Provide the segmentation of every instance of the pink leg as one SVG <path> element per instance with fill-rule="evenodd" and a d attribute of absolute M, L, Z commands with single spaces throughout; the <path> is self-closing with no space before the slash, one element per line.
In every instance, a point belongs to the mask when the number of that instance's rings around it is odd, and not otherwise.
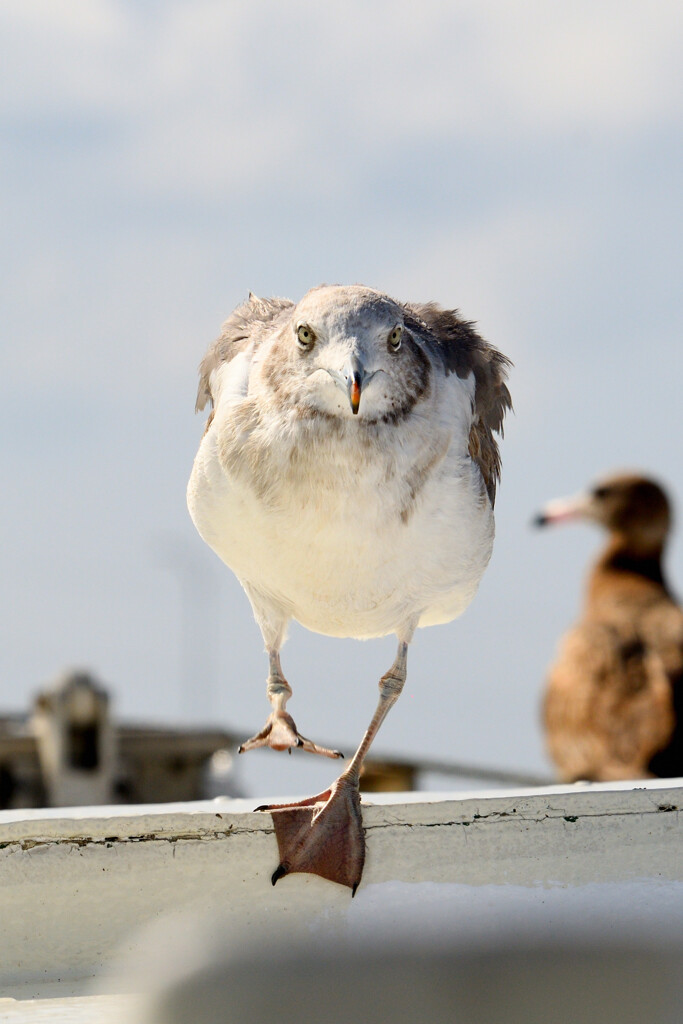
<path fill-rule="evenodd" d="M 379 682 L 380 696 L 376 711 L 356 752 L 348 766 L 328 791 L 293 804 L 263 806 L 258 808 L 272 813 L 280 857 L 280 862 L 272 877 L 273 885 L 287 873 L 309 872 L 350 887 L 354 896 L 361 879 L 365 856 L 365 842 L 360 803 L 359 782 L 362 763 L 384 719 L 402 691 L 406 676 L 408 642 L 401 640 L 395 662 Z"/>

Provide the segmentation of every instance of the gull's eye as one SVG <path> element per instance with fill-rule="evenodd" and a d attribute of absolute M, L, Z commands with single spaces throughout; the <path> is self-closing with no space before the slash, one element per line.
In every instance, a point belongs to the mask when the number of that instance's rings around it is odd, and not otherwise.
<path fill-rule="evenodd" d="M 604 500 L 609 496 L 610 492 L 609 488 L 605 486 L 601 485 L 594 488 L 592 493 L 594 498 L 598 500 Z"/>
<path fill-rule="evenodd" d="M 305 350 L 309 350 L 312 348 L 315 341 L 315 335 L 312 329 L 306 324 L 300 324 L 297 329 L 297 340 L 300 347 Z"/>
<path fill-rule="evenodd" d="M 402 327 L 398 325 L 393 328 L 388 337 L 388 343 L 389 347 L 392 351 L 396 352 L 401 348 L 402 331 Z"/>

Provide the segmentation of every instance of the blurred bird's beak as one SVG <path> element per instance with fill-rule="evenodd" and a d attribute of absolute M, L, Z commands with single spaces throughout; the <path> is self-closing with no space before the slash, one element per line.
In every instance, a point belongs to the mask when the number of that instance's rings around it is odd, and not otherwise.
<path fill-rule="evenodd" d="M 590 513 L 590 496 L 585 494 L 580 494 L 570 498 L 557 499 L 550 502 L 533 518 L 532 525 L 539 527 L 584 518 Z"/>

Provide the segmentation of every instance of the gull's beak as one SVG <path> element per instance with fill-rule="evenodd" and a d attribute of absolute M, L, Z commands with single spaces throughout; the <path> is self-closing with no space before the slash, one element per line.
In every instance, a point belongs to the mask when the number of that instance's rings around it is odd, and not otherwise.
<path fill-rule="evenodd" d="M 357 356 L 353 354 L 344 371 L 344 377 L 351 407 L 352 413 L 357 416 L 358 413 L 363 385 L 366 379 L 366 374 L 363 364 Z"/>
<path fill-rule="evenodd" d="M 358 414 L 363 390 L 378 371 L 368 372 L 358 355 L 353 353 L 342 371 L 330 368 L 325 368 L 340 389 L 347 393 L 353 416 Z"/>

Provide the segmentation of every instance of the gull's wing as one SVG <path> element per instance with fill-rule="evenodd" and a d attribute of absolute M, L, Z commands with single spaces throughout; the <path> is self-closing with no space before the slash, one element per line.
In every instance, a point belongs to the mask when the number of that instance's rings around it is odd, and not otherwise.
<path fill-rule="evenodd" d="M 214 404 L 214 395 L 212 389 L 212 378 L 217 369 L 251 346 L 257 347 L 270 329 L 284 319 L 294 305 L 290 300 L 279 298 L 260 298 L 250 293 L 249 297 L 244 303 L 237 307 L 224 323 L 219 337 L 209 348 L 199 367 L 199 383 L 195 411 L 202 411 L 208 402 Z"/>
<path fill-rule="evenodd" d="M 494 433 L 503 434 L 503 421 L 506 411 L 513 407 L 506 381 L 510 360 L 482 338 L 476 331 L 472 323 L 464 320 L 456 310 L 445 310 L 434 303 L 422 304 L 405 304 L 406 323 L 410 330 L 420 335 L 425 343 L 440 356 L 446 374 L 455 373 L 463 379 L 473 373 L 475 381 L 473 409 L 474 416 L 469 441 L 469 453 L 480 469 L 492 506 L 495 502 L 496 484 L 500 474 L 500 458 L 498 446 Z"/>

